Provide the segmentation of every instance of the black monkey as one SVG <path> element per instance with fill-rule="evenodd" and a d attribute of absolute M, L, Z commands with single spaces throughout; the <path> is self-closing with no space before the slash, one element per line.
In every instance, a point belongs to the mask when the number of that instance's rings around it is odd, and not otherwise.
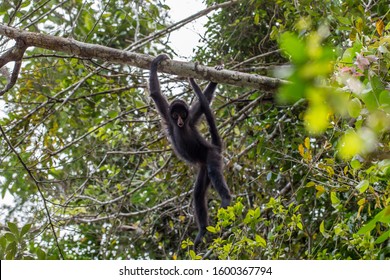
<path fill-rule="evenodd" d="M 223 175 L 223 169 L 221 152 L 222 150 L 222 142 L 217 130 L 214 117 L 209 106 L 216 88 L 217 84 L 210 81 L 203 94 L 199 87 L 193 79 L 189 79 L 190 83 L 198 97 L 199 101 L 190 107 L 183 100 L 174 100 L 170 105 L 167 100 L 161 93 L 157 72 L 158 65 L 164 60 L 170 59 L 167 55 L 161 54 L 154 59 L 151 64 L 149 82 L 149 88 L 151 96 L 154 101 L 166 128 L 167 135 L 171 143 L 176 154 L 181 158 L 191 164 L 197 165 L 199 169 L 194 188 L 194 194 L 195 214 L 199 230 L 199 232 L 194 242 L 195 247 L 200 243 L 208 225 L 208 214 L 206 196 L 210 181 L 219 194 L 222 200 L 221 206 L 225 208 L 230 205 L 231 197 L 229 190 Z M 197 130 L 196 125 L 203 113 L 205 114 L 211 136 L 211 143 L 205 140 Z"/>

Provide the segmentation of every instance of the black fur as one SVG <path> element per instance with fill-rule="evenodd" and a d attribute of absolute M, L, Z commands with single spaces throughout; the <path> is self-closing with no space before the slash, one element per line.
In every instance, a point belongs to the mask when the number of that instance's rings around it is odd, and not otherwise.
<path fill-rule="evenodd" d="M 199 101 L 189 108 L 185 102 L 177 99 L 170 104 L 161 93 L 160 85 L 158 80 L 157 71 L 158 65 L 164 60 L 170 59 L 167 55 L 163 54 L 156 57 L 153 61 L 150 69 L 149 88 L 151 96 L 154 101 L 166 127 L 168 137 L 177 155 L 184 160 L 191 164 L 197 165 L 199 169 L 194 188 L 194 194 L 195 214 L 199 230 L 199 232 L 194 242 L 196 247 L 200 243 L 205 233 L 208 222 L 208 214 L 206 198 L 207 190 L 210 181 L 219 194 L 222 200 L 221 206 L 226 207 L 230 204 L 231 198 L 229 190 L 223 175 L 223 169 L 221 153 L 222 149 L 222 143 L 215 123 L 215 119 L 209 105 L 212 100 L 217 84 L 210 82 L 203 93 L 194 80 L 190 79 L 190 83 L 198 97 Z M 196 126 L 203 112 L 210 127 L 211 143 L 207 141 L 200 134 Z"/>

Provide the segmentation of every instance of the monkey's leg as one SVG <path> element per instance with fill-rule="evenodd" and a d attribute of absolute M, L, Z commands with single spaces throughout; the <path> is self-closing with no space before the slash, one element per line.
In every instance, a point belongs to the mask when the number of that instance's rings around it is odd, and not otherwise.
<path fill-rule="evenodd" d="M 199 232 L 194 242 L 195 248 L 201 242 L 203 237 L 206 232 L 206 228 L 208 225 L 208 216 L 206 196 L 207 192 L 207 188 L 209 184 L 210 180 L 208 178 L 207 173 L 207 169 L 205 166 L 201 166 L 199 170 L 195 184 L 194 191 L 194 195 L 195 215 L 197 223 L 199 230 Z"/>
<path fill-rule="evenodd" d="M 223 169 L 221 156 L 219 152 L 215 149 L 216 150 L 210 150 L 207 157 L 207 169 L 210 180 L 216 190 L 219 194 L 222 200 L 221 207 L 225 208 L 230 205 L 231 199 L 230 192 L 224 177 L 223 176 Z"/>

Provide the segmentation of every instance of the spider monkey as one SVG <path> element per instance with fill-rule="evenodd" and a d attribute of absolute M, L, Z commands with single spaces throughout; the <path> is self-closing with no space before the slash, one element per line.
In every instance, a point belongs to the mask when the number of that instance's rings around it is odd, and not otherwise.
<path fill-rule="evenodd" d="M 218 83 L 210 82 L 203 93 L 194 80 L 190 77 L 189 81 L 198 98 L 198 102 L 189 107 L 186 102 L 179 100 L 174 100 L 170 105 L 167 100 L 161 93 L 157 72 L 158 65 L 163 61 L 170 58 L 165 54 L 161 54 L 152 61 L 150 70 L 149 85 L 150 94 L 155 103 L 160 114 L 168 137 L 176 154 L 185 161 L 191 164 L 196 165 L 199 169 L 194 187 L 194 197 L 195 215 L 199 231 L 194 242 L 195 248 L 201 242 L 208 225 L 208 211 L 206 197 L 208 187 L 211 182 L 214 187 L 221 197 L 221 207 L 225 208 L 230 205 L 231 197 L 227 184 L 223 175 L 223 169 L 221 151 L 222 153 L 222 142 L 217 130 L 214 116 L 209 106 Z M 199 132 L 196 126 L 203 113 L 204 113 L 209 126 L 211 138 L 211 143 L 205 140 Z"/>

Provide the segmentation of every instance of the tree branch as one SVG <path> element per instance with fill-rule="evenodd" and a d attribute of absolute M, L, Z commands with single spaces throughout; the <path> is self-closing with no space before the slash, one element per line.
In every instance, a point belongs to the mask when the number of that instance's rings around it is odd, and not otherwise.
<path fill-rule="evenodd" d="M 0 132 L 9 147 L 16 156 L 23 167 L 34 182 L 40 195 L 42 199 L 43 203 L 50 227 L 54 236 L 54 239 L 60 255 L 64 260 L 65 258 L 59 243 L 57 234 L 56 233 L 53 221 L 47 204 L 47 200 L 44 195 L 42 191 L 39 183 L 32 172 L 27 166 L 8 138 L 1 125 L 0 126 Z"/>
<path fill-rule="evenodd" d="M 15 85 L 16 82 L 20 71 L 22 58 L 28 46 L 24 44 L 23 40 L 16 39 L 16 44 L 9 50 L 3 54 L 0 58 L 0 68 L 1 68 L 6 64 L 12 61 L 14 61 L 15 62 L 12 74 L 10 79 L 8 83 L 4 89 L 0 91 L 0 96 L 1 96 Z"/>
<path fill-rule="evenodd" d="M 215 10 L 221 8 L 225 8 L 233 4 L 239 3 L 239 1 L 237 0 L 233 0 L 231 1 L 226 2 L 219 4 L 215 4 L 184 19 L 179 21 L 164 29 L 150 35 L 149 36 L 137 41 L 125 49 L 128 50 L 134 50 L 143 46 L 151 41 L 164 36 L 172 32 L 197 19 L 198 18 L 202 17 Z"/>
<path fill-rule="evenodd" d="M 23 41 L 26 46 L 31 46 L 65 53 L 75 55 L 82 58 L 97 59 L 113 63 L 125 64 L 148 70 L 153 57 L 148 55 L 125 51 L 99 45 L 86 43 L 75 40 L 71 38 L 65 38 L 24 31 L 0 24 L 0 34 L 12 39 L 19 41 Z M 274 92 L 284 81 L 276 78 L 272 78 L 254 74 L 251 74 L 228 70 L 216 70 L 212 67 L 203 66 L 197 63 L 189 62 L 184 62 L 172 60 L 162 62 L 159 71 L 179 76 L 212 81 L 217 83 L 228 84 L 241 87 L 248 87 Z M 5 58 L 6 52 L 1 58 Z"/>

